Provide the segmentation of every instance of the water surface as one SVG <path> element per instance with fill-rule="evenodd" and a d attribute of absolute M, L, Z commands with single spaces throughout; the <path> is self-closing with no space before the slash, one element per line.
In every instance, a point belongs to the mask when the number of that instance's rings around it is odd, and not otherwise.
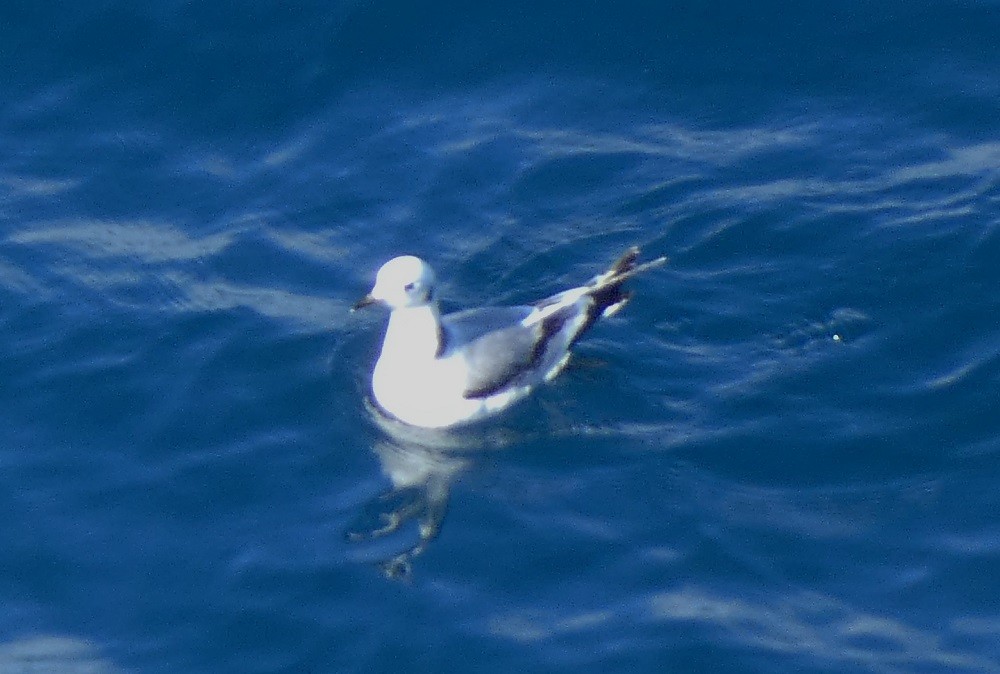
<path fill-rule="evenodd" d="M 105 672 L 497 671 L 1000 672 L 998 457 L 1000 141 L 996 2 L 782 6 L 513 3 L 501 7 L 362 3 L 234 6 L 173 2 L 146 9 L 111 3 L 4 8 L 0 39 L 5 95 L 0 106 L 0 501 L 7 516 L 0 520 L 0 669 Z M 504 418 L 446 442 L 397 435 L 371 417 L 363 400 L 384 317 L 347 312 L 386 258 L 412 252 L 435 264 L 447 308 L 534 300 L 591 277 L 631 244 L 672 258 L 669 266 L 634 281 L 634 303 L 591 333 L 568 372 Z"/>

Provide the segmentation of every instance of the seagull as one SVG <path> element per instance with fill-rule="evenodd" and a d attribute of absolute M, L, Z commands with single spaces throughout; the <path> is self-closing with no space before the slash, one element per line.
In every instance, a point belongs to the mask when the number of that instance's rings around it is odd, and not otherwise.
<path fill-rule="evenodd" d="M 474 308 L 441 316 L 435 294 L 435 275 L 431 267 L 419 257 L 407 255 L 392 258 L 379 269 L 373 289 L 353 306 L 353 311 L 379 302 L 391 309 L 382 348 L 371 375 L 371 396 L 380 412 L 407 425 L 439 430 L 471 423 L 500 412 L 528 395 L 535 387 L 554 378 L 568 363 L 571 347 L 597 319 L 615 314 L 632 297 L 621 285 L 635 275 L 666 263 L 665 256 L 638 265 L 639 247 L 631 247 L 606 271 L 586 283 L 525 306 Z"/>

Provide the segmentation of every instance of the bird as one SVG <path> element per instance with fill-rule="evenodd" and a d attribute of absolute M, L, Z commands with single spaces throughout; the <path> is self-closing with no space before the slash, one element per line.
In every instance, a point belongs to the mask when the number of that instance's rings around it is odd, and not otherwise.
<path fill-rule="evenodd" d="M 470 424 L 501 412 L 559 374 L 567 364 L 573 345 L 598 319 L 615 314 L 631 299 L 631 293 L 623 289 L 623 283 L 637 274 L 667 263 L 665 256 L 638 265 L 640 249 L 635 245 L 622 254 L 608 269 L 587 282 L 525 306 L 481 307 L 441 315 L 435 292 L 436 275 L 429 264 L 412 254 L 394 257 L 379 268 L 373 288 L 353 306 L 352 311 L 379 303 L 391 310 L 381 349 L 372 371 L 370 394 L 379 412 L 406 425 L 430 429 L 445 429 Z"/>

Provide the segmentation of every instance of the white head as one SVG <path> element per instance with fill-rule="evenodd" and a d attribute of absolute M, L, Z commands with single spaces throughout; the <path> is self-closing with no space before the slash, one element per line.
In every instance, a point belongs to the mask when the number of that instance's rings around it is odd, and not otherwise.
<path fill-rule="evenodd" d="M 432 303 L 435 279 L 434 271 L 422 259 L 408 255 L 394 258 L 386 263 L 379 269 L 373 290 L 353 307 L 357 309 L 375 302 L 382 302 L 393 309 L 422 306 Z"/>

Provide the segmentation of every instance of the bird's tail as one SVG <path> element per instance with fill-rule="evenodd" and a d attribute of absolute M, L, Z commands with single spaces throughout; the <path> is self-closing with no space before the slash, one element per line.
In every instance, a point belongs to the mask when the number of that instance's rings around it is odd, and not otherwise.
<path fill-rule="evenodd" d="M 661 266 L 668 261 L 668 257 L 662 257 L 640 264 L 636 264 L 640 251 L 639 246 L 633 246 L 617 259 L 607 271 L 593 278 L 586 286 L 590 289 L 588 294 L 594 299 L 593 319 L 610 316 L 620 310 L 631 299 L 631 293 L 623 290 L 622 285 L 625 281 L 644 271 Z"/>

